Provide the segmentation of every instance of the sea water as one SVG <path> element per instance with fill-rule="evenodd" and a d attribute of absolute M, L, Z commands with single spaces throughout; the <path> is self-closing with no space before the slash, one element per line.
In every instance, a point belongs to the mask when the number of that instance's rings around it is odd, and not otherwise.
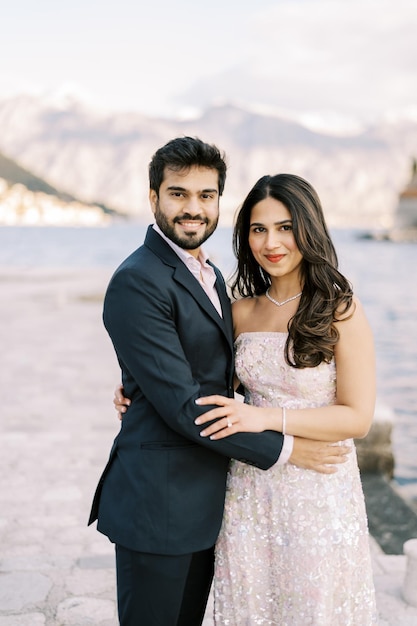
<path fill-rule="evenodd" d="M 417 244 L 380 241 L 364 238 L 359 230 L 332 230 L 332 236 L 338 253 L 340 268 L 352 283 L 364 306 L 375 336 L 377 358 L 378 402 L 394 411 L 393 449 L 395 458 L 395 481 L 405 497 L 417 502 Z M 115 269 L 120 262 L 143 242 L 147 225 L 121 222 L 103 228 L 0 227 L 0 266 L 41 267 L 106 267 Z M 232 248 L 232 233 L 230 228 L 219 228 L 205 245 L 212 261 L 221 268 L 227 279 L 234 267 Z"/>

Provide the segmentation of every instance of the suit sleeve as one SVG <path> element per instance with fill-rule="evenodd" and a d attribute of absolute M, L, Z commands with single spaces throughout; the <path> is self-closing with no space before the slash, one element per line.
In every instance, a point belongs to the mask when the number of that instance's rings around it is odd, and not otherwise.
<path fill-rule="evenodd" d="M 199 435 L 201 428 L 194 424 L 195 418 L 211 407 L 197 407 L 195 401 L 201 394 L 199 383 L 194 378 L 179 337 L 172 309 L 172 301 L 162 289 L 158 288 L 149 276 L 137 275 L 132 269 L 117 272 L 110 283 L 105 299 L 103 319 L 116 351 L 122 371 L 129 373 L 146 399 L 160 417 L 172 430 L 193 441 L 220 454 L 266 469 L 276 462 L 282 449 L 283 439 L 282 434 L 269 431 L 262 433 L 239 433 L 218 441 L 212 441 Z M 209 392 L 224 394 L 224 387 L 220 387 Z"/>

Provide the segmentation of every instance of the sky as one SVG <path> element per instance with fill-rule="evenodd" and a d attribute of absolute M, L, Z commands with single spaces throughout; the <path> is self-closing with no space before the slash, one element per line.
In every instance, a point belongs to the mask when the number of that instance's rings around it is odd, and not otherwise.
<path fill-rule="evenodd" d="M 13 0 L 2 10 L 0 48 L 0 98 L 20 93 L 32 93 L 57 97 L 70 92 L 106 110 L 142 112 L 147 115 L 189 115 L 213 103 L 231 102 L 291 116 L 317 126 L 323 123 L 348 129 L 386 115 L 410 114 L 417 119 L 417 2 L 412 0 L 214 0 L 203 2 L 196 0 L 66 0 Z"/>

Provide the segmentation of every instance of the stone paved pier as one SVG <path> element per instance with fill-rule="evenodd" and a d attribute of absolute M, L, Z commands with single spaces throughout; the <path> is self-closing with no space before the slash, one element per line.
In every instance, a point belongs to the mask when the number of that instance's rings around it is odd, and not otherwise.
<path fill-rule="evenodd" d="M 0 626 L 117 626 L 113 548 L 107 539 L 86 525 L 92 494 L 119 426 L 112 405 L 113 388 L 119 376 L 112 347 L 101 323 L 102 296 L 110 275 L 107 270 L 41 270 L 0 268 L 0 288 L 2 295 L 0 314 L 1 376 L 0 411 Z M 381 617 L 381 626 L 417 626 L 417 609 L 403 602 L 401 591 L 405 570 L 405 557 L 401 554 L 384 554 L 375 540 L 371 539 L 378 607 Z M 204 626 L 213 626 L 210 604 Z"/>

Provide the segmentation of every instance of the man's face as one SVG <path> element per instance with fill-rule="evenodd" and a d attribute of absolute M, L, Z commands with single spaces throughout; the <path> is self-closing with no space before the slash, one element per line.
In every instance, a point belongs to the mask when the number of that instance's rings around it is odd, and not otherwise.
<path fill-rule="evenodd" d="M 164 178 L 159 190 L 159 197 L 155 190 L 150 191 L 150 200 L 156 223 L 164 234 L 173 242 L 197 257 L 199 252 L 199 248 L 210 236 L 214 231 L 218 223 L 219 211 L 218 171 L 214 169 L 194 166 L 189 169 L 176 172 L 166 167 L 164 174 Z"/>

